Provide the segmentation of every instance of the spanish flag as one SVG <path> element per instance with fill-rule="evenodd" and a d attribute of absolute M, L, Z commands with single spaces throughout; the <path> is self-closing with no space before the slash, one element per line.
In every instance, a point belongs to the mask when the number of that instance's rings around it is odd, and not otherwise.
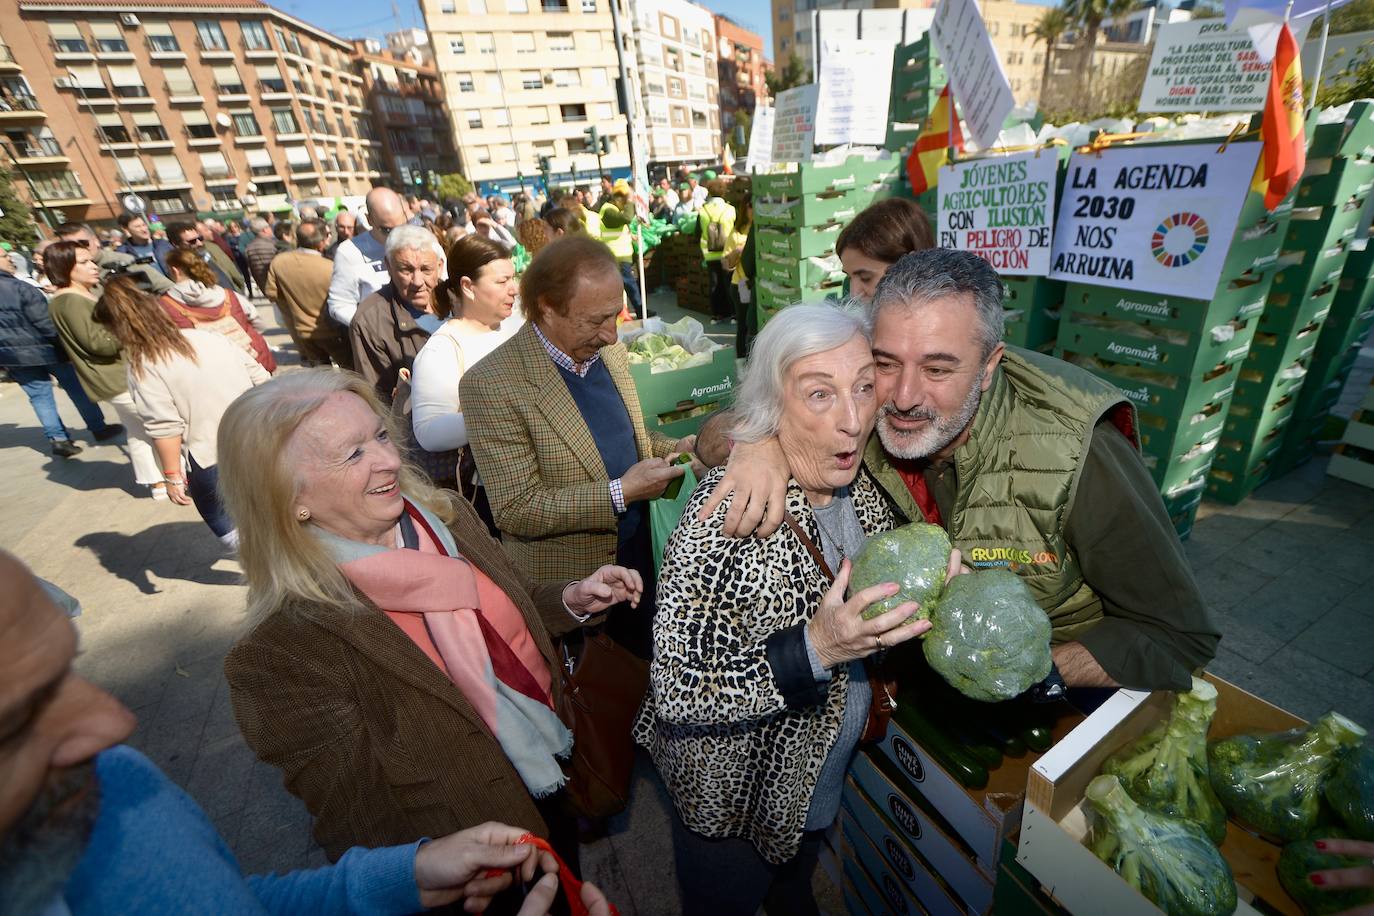
<path fill-rule="evenodd" d="M 964 144 L 949 84 L 941 92 L 934 109 L 929 116 L 910 153 L 906 165 L 907 173 L 915 197 L 936 185 L 939 167 L 948 160 L 948 148 L 952 147 L 959 152 L 963 152 Z"/>
<path fill-rule="evenodd" d="M 1299 48 L 1289 27 L 1285 22 L 1280 33 L 1271 67 L 1271 73 L 1261 126 L 1263 150 L 1253 189 L 1265 193 L 1265 207 L 1272 211 L 1297 186 L 1305 167 L 1305 142 L 1303 90 Z"/>

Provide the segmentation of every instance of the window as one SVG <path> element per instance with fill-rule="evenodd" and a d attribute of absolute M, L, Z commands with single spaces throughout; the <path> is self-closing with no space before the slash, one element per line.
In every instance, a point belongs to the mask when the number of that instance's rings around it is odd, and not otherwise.
<path fill-rule="evenodd" d="M 595 87 L 604 87 L 608 85 L 607 75 L 605 69 L 596 68 L 588 71 L 588 85 Z"/>
<path fill-rule="evenodd" d="M 522 14 L 529 13 L 528 0 L 507 0 L 506 4 L 508 13 L 517 13 Z"/>
<path fill-rule="evenodd" d="M 672 106 L 670 110 L 671 114 L 671 122 L 672 126 L 681 128 L 687 126 L 687 117 L 685 109 L 680 106 Z"/>
<path fill-rule="evenodd" d="M 170 96 L 199 96 L 200 92 L 186 67 L 179 67 L 165 68 L 164 73 L 166 80 L 166 87 Z"/>
<path fill-rule="evenodd" d="M 286 81 L 282 76 L 278 64 L 255 65 L 255 70 L 261 91 L 266 92 L 283 93 L 287 91 Z"/>
<path fill-rule="evenodd" d="M 102 142 L 109 144 L 131 142 L 130 134 L 122 122 L 120 115 L 114 112 L 96 114 L 96 119 Z"/>
<path fill-rule="evenodd" d="M 676 133 L 673 137 L 674 152 L 677 154 L 690 154 L 690 145 L 687 137 Z"/>
<path fill-rule="evenodd" d="M 535 52 L 535 41 L 533 33 L 524 32 L 512 33 L 512 41 L 514 50 L 518 54 L 530 54 Z"/>
<path fill-rule="evenodd" d="M 663 50 L 663 66 L 668 69 L 680 72 L 683 71 L 683 62 L 681 53 L 678 49 L 665 47 Z"/>
<path fill-rule="evenodd" d="M 470 13 L 473 15 L 485 15 L 488 13 L 486 0 L 468 0 Z"/>
<path fill-rule="evenodd" d="M 301 132 L 293 111 L 289 108 L 272 108 L 271 113 L 274 130 L 279 134 L 295 134 Z"/>
<path fill-rule="evenodd" d="M 458 92 L 465 93 L 475 92 L 475 84 L 471 73 L 459 73 L 454 76 L 454 81 Z"/>
<path fill-rule="evenodd" d="M 575 50 L 572 33 L 568 32 L 548 32 L 548 50 L 555 53 L 562 52 L 570 52 Z"/>
<path fill-rule="evenodd" d="M 139 142 L 165 142 L 169 140 L 168 134 L 160 119 L 160 115 L 155 111 L 135 112 L 132 117 Z"/>
<path fill-rule="evenodd" d="M 302 173 L 316 171 L 307 148 L 303 146 L 285 146 L 285 152 L 289 170 L 293 173 Z"/>
<path fill-rule="evenodd" d="M 440 4 L 440 12 L 443 14 L 456 14 L 456 5 L 454 0 L 443 0 Z"/>
<path fill-rule="evenodd" d="M 240 137 L 261 137 L 262 133 L 257 121 L 252 112 L 232 112 L 231 116 L 235 133 Z"/>
<path fill-rule="evenodd" d="M 483 127 L 482 114 L 480 110 L 466 110 L 465 115 L 466 123 L 469 128 L 479 129 Z"/>
<path fill-rule="evenodd" d="M 491 161 L 491 155 L 490 148 L 486 146 L 477 146 L 472 148 L 472 152 L 475 160 L 478 164 L 489 164 Z"/>
<path fill-rule="evenodd" d="M 173 155 L 160 155 L 151 157 L 157 178 L 158 184 L 172 184 L 185 182 L 185 174 L 177 157 Z"/>
<path fill-rule="evenodd" d="M 676 98 L 685 98 L 685 85 L 682 79 L 675 77 L 667 77 L 667 93 L 669 97 Z"/>
<path fill-rule="evenodd" d="M 154 52 L 180 52 L 179 43 L 172 31 L 170 23 L 166 22 L 149 22 L 144 24 L 144 30 L 147 40 L 149 49 Z"/>
<path fill-rule="evenodd" d="M 475 45 L 479 54 L 488 55 L 494 54 L 494 42 L 492 33 L 479 33 L 475 38 Z"/>
<path fill-rule="evenodd" d="M 212 68 L 218 92 L 222 95 L 240 95 L 246 93 L 246 89 L 235 66 L 231 64 L 216 66 Z"/>
<path fill-rule="evenodd" d="M 596 116 L 600 120 L 607 120 L 611 119 L 615 116 L 614 111 L 614 106 L 610 103 L 598 103 Z"/>
<path fill-rule="evenodd" d="M 462 54 L 466 53 L 464 38 L 461 36 L 454 36 L 449 38 L 449 52 L 456 54 Z"/>
<path fill-rule="evenodd" d="M 543 88 L 543 80 L 540 71 L 521 71 L 521 88 L 527 90 L 537 90 Z"/>
<path fill-rule="evenodd" d="M 260 21 L 254 20 L 246 20 L 241 23 L 241 29 L 243 36 L 244 47 L 249 50 L 271 50 L 271 46 L 266 29 Z"/>
<path fill-rule="evenodd" d="M 277 45 L 280 50 L 284 52 L 289 51 L 289 48 L 286 36 L 283 30 L 278 27 L 274 27 L 273 31 L 277 41 Z"/>
<path fill-rule="evenodd" d="M 581 0 L 581 8 L 583 13 L 595 13 L 597 10 L 597 5 L 596 0 Z"/>
<path fill-rule="evenodd" d="M 257 182 L 258 186 L 258 197 L 274 195 L 282 195 L 286 193 L 285 183 L 281 181 L 270 181 L 266 182 Z"/>
<path fill-rule="evenodd" d="M 148 98 L 149 93 L 137 68 L 130 66 L 110 66 L 108 69 L 115 96 L 122 98 Z"/>
<path fill-rule="evenodd" d="M 659 12 L 659 34 L 672 39 L 679 39 L 680 35 L 679 25 L 676 18 L 667 14 Z"/>
<path fill-rule="evenodd" d="M 110 92 L 96 67 L 70 67 L 68 70 L 76 84 L 79 96 L 86 98 L 94 98 L 101 99 L 110 97 Z"/>
<path fill-rule="evenodd" d="M 183 117 L 187 136 L 193 139 L 210 139 L 216 137 L 216 132 L 214 127 L 211 123 L 207 112 L 202 109 L 197 109 L 184 112 Z"/>
<path fill-rule="evenodd" d="M 546 125 L 550 123 L 550 120 L 548 108 L 544 106 L 539 106 L 528 109 L 529 117 L 529 123 L 532 125 Z"/>
<path fill-rule="evenodd" d="M 305 56 L 299 38 L 296 34 L 292 33 L 288 35 L 291 51 L 298 56 Z"/>
<path fill-rule="evenodd" d="M 49 24 L 49 28 L 55 50 L 60 53 L 84 53 L 89 52 L 89 47 L 74 21 L 54 21 Z"/>
<path fill-rule="evenodd" d="M 115 156 L 117 171 L 130 186 L 149 183 L 149 175 L 141 159 L 137 156 Z"/>
<path fill-rule="evenodd" d="M 202 175 L 207 178 L 212 179 L 224 178 L 230 175 L 229 165 L 223 153 L 217 151 L 199 154 Z"/>
<path fill-rule="evenodd" d="M 228 44 L 224 34 L 218 22 L 201 20 L 195 23 L 197 34 L 197 44 L 203 50 L 228 50 Z"/>
<path fill-rule="evenodd" d="M 587 120 L 586 107 L 584 104 L 564 104 L 560 106 L 560 113 L 562 121 L 567 122 L 582 122 Z"/>
<path fill-rule="evenodd" d="M 251 149 L 246 152 L 247 161 L 251 176 L 258 177 L 267 176 L 276 174 L 276 169 L 267 150 L 263 149 Z"/>
<path fill-rule="evenodd" d="M 492 126 L 497 127 L 506 127 L 510 125 L 509 109 L 499 108 L 492 111 L 493 122 Z"/>
<path fill-rule="evenodd" d="M 702 129 L 708 127 L 706 115 L 703 111 L 695 110 L 691 114 L 693 128 Z"/>
<path fill-rule="evenodd" d="M 569 154 L 574 154 L 588 152 L 595 152 L 595 150 L 590 149 L 588 139 L 584 136 L 567 138 L 567 148 Z"/>
<path fill-rule="evenodd" d="M 542 10 L 547 13 L 564 13 L 569 12 L 568 0 L 541 0 Z"/>
<path fill-rule="evenodd" d="M 211 195 L 213 199 L 212 208 L 215 212 L 233 211 L 242 209 L 242 205 L 237 196 L 237 189 L 233 186 L 222 186 L 211 189 Z"/>
<path fill-rule="evenodd" d="M 574 69 L 559 69 L 553 71 L 553 84 L 558 87 L 572 87 L 581 85 L 578 71 Z"/>
<path fill-rule="evenodd" d="M 128 45 L 124 38 L 119 23 L 101 21 L 90 23 L 92 33 L 95 38 L 96 47 L 99 52 L 112 53 L 125 53 L 129 51 Z"/>

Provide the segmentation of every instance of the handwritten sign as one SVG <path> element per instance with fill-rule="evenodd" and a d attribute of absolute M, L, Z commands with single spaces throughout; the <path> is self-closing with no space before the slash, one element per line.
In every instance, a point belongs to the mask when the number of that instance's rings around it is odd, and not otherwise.
<path fill-rule="evenodd" d="M 1015 103 L 1011 88 L 981 16 L 976 0 L 940 0 L 930 31 L 948 74 L 958 106 L 980 148 L 993 147 L 1005 120 Z"/>
<path fill-rule="evenodd" d="M 1269 83 L 1269 68 L 1262 59 L 1247 31 L 1230 29 L 1218 18 L 1162 25 L 1158 32 L 1139 106 L 1141 111 L 1164 112 L 1215 110 L 1238 111 L 1257 111 L 1263 107 Z"/>
<path fill-rule="evenodd" d="M 773 130 L 775 109 L 771 106 L 756 103 L 751 124 L 746 170 L 748 172 L 766 171 L 772 163 Z"/>
<path fill-rule="evenodd" d="M 825 39 L 823 43 L 815 126 L 815 142 L 822 146 L 846 144 L 883 146 L 887 131 L 889 94 L 873 91 L 873 87 L 891 85 L 894 43 L 875 39 Z"/>
<path fill-rule="evenodd" d="M 808 84 L 779 93 L 775 101 L 771 163 L 811 162 L 814 149 L 814 136 L 818 89 L 817 84 Z"/>
<path fill-rule="evenodd" d="M 977 253 L 1004 275 L 1045 276 L 1050 267 L 1056 184 L 1057 158 L 1052 152 L 1038 156 L 1034 153 L 972 160 L 955 164 L 952 168 L 941 168 L 937 189 L 939 246 Z"/>
<path fill-rule="evenodd" d="M 1108 148 L 1100 153 L 1075 153 L 1070 160 L 1053 242 L 1052 278 L 1190 298 L 1209 297 L 1217 284 L 1260 153 L 1260 142 L 1232 143 L 1222 151 L 1213 143 Z"/>

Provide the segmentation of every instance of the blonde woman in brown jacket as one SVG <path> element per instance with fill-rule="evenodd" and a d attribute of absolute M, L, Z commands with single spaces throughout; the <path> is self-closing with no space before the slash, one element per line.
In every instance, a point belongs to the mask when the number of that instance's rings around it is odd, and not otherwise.
<path fill-rule="evenodd" d="M 315 818 L 314 836 L 333 860 L 352 846 L 392 845 L 445 834 L 490 820 L 517 823 L 549 839 L 568 862 L 576 861 L 575 825 L 562 808 L 564 776 L 559 763 L 571 751 L 572 737 L 554 713 L 560 695 L 551 636 L 600 622 L 597 615 L 621 600 L 637 604 L 644 586 L 637 572 L 605 565 L 583 580 L 536 584 L 514 566 L 467 503 L 433 487 L 402 461 L 388 431 L 389 416 L 370 385 L 354 374 L 320 368 L 291 373 L 245 393 L 225 414 L 219 433 L 220 480 L 226 504 L 237 526 L 254 628 L 229 654 L 225 667 L 236 717 L 247 741 L 261 759 L 283 769 L 287 789 L 302 798 Z"/>

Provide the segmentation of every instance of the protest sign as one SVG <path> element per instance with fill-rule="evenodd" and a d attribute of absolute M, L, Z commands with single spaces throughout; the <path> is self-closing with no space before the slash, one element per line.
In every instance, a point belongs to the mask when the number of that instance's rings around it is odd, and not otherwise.
<path fill-rule="evenodd" d="M 959 109 L 979 147 L 986 149 L 994 145 L 1006 118 L 1015 105 L 1013 94 L 996 50 L 991 41 L 975 0 L 940 0 L 930 31 L 949 78 Z"/>
<path fill-rule="evenodd" d="M 746 168 L 746 172 L 766 171 L 772 163 L 774 107 L 756 103 L 751 124 Z"/>
<path fill-rule="evenodd" d="M 1177 144 L 1109 148 L 1098 153 L 1075 153 L 1069 163 L 1053 241 L 1052 278 L 1183 297 L 1207 297 L 1218 283 L 1240 212 L 1255 171 L 1261 143 L 1232 143 L 1219 150 L 1215 143 Z"/>
<path fill-rule="evenodd" d="M 938 246 L 978 253 L 1003 275 L 1045 276 L 1050 264 L 1058 157 L 1051 151 L 1041 155 L 1034 153 L 970 160 L 940 169 L 938 185 Z"/>
<path fill-rule="evenodd" d="M 1248 32 L 1227 28 L 1220 18 L 1166 24 L 1159 28 L 1138 109 L 1147 112 L 1203 111 L 1207 110 L 1258 111 L 1263 107 L 1269 83 L 1269 68 L 1261 59 Z"/>
<path fill-rule="evenodd" d="M 814 131 L 818 89 L 815 83 L 787 90 L 777 95 L 774 108 L 772 150 L 771 160 L 773 164 L 811 162 L 814 146 Z"/>
<path fill-rule="evenodd" d="M 822 146 L 846 144 L 883 146 L 887 135 L 889 93 L 872 91 L 874 86 L 891 85 L 894 47 L 893 42 L 874 39 L 824 39 L 815 120 L 815 142 Z"/>

